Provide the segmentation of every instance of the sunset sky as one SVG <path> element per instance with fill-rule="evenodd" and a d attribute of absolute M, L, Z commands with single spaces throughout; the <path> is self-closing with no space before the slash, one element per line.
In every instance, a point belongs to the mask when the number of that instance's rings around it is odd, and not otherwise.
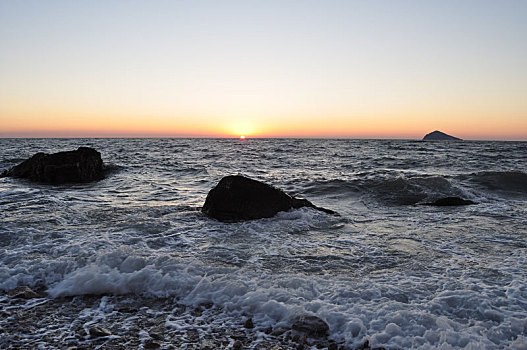
<path fill-rule="evenodd" d="M 504 139 L 527 140 L 527 1 L 467 1 L 290 1 L 14 1 L 0 0 L 0 137 L 164 136 L 221 137 L 340 137 L 363 138 L 418 138 L 436 129 L 467 139 Z"/>

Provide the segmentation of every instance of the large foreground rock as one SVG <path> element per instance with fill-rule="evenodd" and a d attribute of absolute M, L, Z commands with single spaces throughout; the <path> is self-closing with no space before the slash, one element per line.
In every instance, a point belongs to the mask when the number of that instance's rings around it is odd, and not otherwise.
<path fill-rule="evenodd" d="M 423 140 L 426 141 L 437 141 L 452 140 L 450 141 L 458 140 L 462 140 L 462 139 L 452 136 L 436 130 L 424 136 Z"/>
<path fill-rule="evenodd" d="M 304 207 L 310 207 L 331 214 L 336 214 L 333 211 L 315 206 L 306 199 L 293 197 L 281 190 L 268 184 L 239 175 L 237 176 L 228 176 L 221 179 L 217 186 L 208 193 L 202 212 L 208 216 L 224 222 L 232 222 L 272 217 L 279 212 Z"/>
<path fill-rule="evenodd" d="M 103 169 L 103 164 L 100 153 L 94 149 L 87 147 L 81 147 L 76 150 L 56 153 L 52 154 L 38 153 L 34 155 L 20 164 L 2 173 L 0 177 L 8 177 L 25 178 L 32 181 L 55 184 L 79 182 L 88 182 L 104 178 Z"/>

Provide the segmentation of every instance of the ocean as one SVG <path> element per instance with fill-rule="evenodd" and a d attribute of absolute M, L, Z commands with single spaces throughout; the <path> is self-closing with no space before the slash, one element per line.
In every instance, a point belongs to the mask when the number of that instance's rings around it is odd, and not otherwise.
<path fill-rule="evenodd" d="M 108 172 L 106 179 L 88 184 L 46 185 L 10 178 L 0 178 L 0 348 L 53 349 L 128 349 L 132 348 L 195 349 L 315 349 L 319 348 L 346 349 L 527 349 L 527 142 L 472 141 L 452 142 L 425 142 L 413 140 L 279 139 L 146 139 L 0 139 L 0 173 L 38 152 L 55 152 L 87 146 L 100 150 Z M 341 214 L 337 216 L 307 208 L 283 212 L 272 218 L 236 223 L 222 223 L 204 216 L 200 210 L 208 192 L 223 176 L 241 174 L 273 185 Z M 316 340 L 290 329 L 295 317 L 313 314 L 329 325 L 329 336 Z M 472 200 L 478 204 L 451 208 L 420 205 L 448 195 Z M 39 294 L 39 298 L 23 299 L 10 297 L 9 290 L 26 285 Z M 96 325 L 108 331 L 101 338 L 89 333 Z"/>

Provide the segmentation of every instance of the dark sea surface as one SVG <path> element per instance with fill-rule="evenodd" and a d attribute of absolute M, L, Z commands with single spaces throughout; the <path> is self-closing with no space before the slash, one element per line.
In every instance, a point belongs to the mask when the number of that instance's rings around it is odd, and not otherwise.
<path fill-rule="evenodd" d="M 145 347 L 152 318 L 165 330 L 158 342 L 162 348 L 199 348 L 200 342 L 212 334 L 229 333 L 251 317 L 254 326 L 245 345 L 252 349 L 272 341 L 288 349 L 290 331 L 277 336 L 269 330 L 288 329 L 297 315 L 316 315 L 330 325 L 329 339 L 350 350 L 365 345 L 395 349 L 421 348 L 506 349 L 527 349 L 527 142 L 425 142 L 408 140 L 230 139 L 0 139 L 0 173 L 38 152 L 56 152 L 88 145 L 97 149 L 110 170 L 106 179 L 95 183 L 53 186 L 4 177 L 0 182 L 0 348 L 65 348 L 69 346 L 112 348 L 114 343 L 94 342 L 77 332 L 102 322 L 125 347 Z M 341 214 L 337 217 L 307 208 L 280 213 L 274 218 L 238 223 L 222 223 L 206 217 L 199 211 L 209 190 L 225 175 L 242 174 L 276 186 Z M 478 205 L 455 207 L 435 207 L 420 205 L 448 195 L 474 200 Z M 7 295 L 8 290 L 25 285 L 42 292 L 41 298 L 18 302 Z M 47 304 L 50 309 L 37 315 L 50 315 L 47 320 L 24 321 L 24 326 L 7 328 Z M 136 344 L 128 335 L 119 340 L 121 328 L 137 334 Z M 192 329 L 194 340 L 182 337 L 175 347 L 174 338 Z M 74 312 L 64 307 L 76 302 L 85 304 Z M 125 313 L 123 305 L 131 305 L 139 311 Z M 215 343 L 216 347 L 231 348 L 232 342 Z M 316 348 L 316 343 L 306 341 L 306 348 Z"/>

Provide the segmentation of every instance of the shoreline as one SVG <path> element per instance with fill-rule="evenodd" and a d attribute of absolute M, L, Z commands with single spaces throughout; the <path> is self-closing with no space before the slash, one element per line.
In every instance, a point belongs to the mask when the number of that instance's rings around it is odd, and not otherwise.
<path fill-rule="evenodd" d="M 38 297 L 32 298 L 4 295 L 0 296 L 1 334 L 0 348 L 33 349 L 38 348 L 85 349 L 222 349 L 271 349 L 275 350 L 316 349 L 346 350 L 351 349 L 370 349 L 367 343 L 357 348 L 353 348 L 337 343 L 326 337 L 313 338 L 292 329 L 279 326 L 263 328 L 253 324 L 250 315 L 240 315 L 235 319 L 221 319 L 221 308 L 211 303 L 203 303 L 197 306 L 187 306 L 180 303 L 174 298 L 143 297 L 134 295 L 113 296 L 107 295 L 78 296 L 57 298 L 43 297 L 44 291 L 37 291 Z"/>

